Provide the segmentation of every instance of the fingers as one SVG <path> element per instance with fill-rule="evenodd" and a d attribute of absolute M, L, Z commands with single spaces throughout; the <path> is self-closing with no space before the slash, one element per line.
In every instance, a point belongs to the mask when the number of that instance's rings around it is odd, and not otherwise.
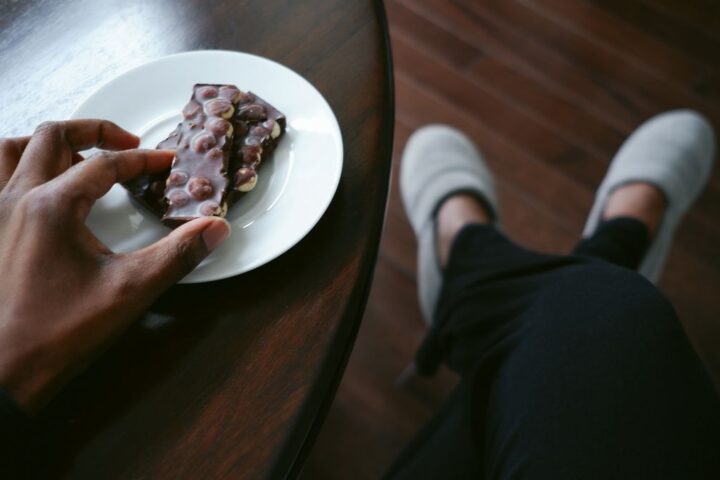
<path fill-rule="evenodd" d="M 28 136 L 24 137 L 0 139 L 0 191 L 4 188 L 14 172 L 17 166 L 21 156 L 31 137 Z"/>
<path fill-rule="evenodd" d="M 180 280 L 196 268 L 205 257 L 227 239 L 231 232 L 230 224 L 226 220 L 215 217 L 204 217 L 187 223 L 174 230 L 167 236 L 152 245 L 130 254 L 119 256 L 116 266 L 123 271 L 115 273 L 127 279 L 137 286 L 137 290 L 148 296 L 147 301 L 151 302 L 165 290 Z"/>
<path fill-rule="evenodd" d="M 86 160 L 75 165 L 64 173 L 47 184 L 47 188 L 57 193 L 65 204 L 83 218 L 89 213 L 90 208 L 95 201 L 106 193 L 115 183 L 127 181 L 144 173 L 153 173 L 168 168 L 174 156 L 174 150 L 128 150 L 121 152 L 102 152 L 92 156 Z"/>
<path fill-rule="evenodd" d="M 14 188 L 20 186 L 28 189 L 48 181 L 68 169 L 73 163 L 74 153 L 83 150 L 95 147 L 111 150 L 123 150 L 137 147 L 139 143 L 139 138 L 107 120 L 86 119 L 88 120 L 73 120 L 61 122 L 47 122 L 38 126 L 28 143 L 21 157 L 10 182 Z"/>
<path fill-rule="evenodd" d="M 95 147 L 100 149 L 113 151 L 124 150 L 135 148 L 140 144 L 140 138 L 127 131 L 110 121 L 97 119 L 82 119 L 62 122 L 58 122 L 60 126 L 64 131 L 66 140 L 72 151 L 77 151 L 84 150 Z"/>
<path fill-rule="evenodd" d="M 18 159 L 26 147 L 28 143 L 32 136 L 22 136 L 20 137 L 10 138 L 6 138 L 0 139 L 0 144 L 3 144 L 2 154 L 6 153 L 5 152 L 4 147 L 12 147 L 16 154 Z"/>

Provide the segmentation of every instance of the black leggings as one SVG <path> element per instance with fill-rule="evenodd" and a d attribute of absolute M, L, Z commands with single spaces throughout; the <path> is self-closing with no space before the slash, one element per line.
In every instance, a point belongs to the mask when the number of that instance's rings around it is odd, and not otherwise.
<path fill-rule="evenodd" d="M 430 374 L 443 362 L 463 377 L 461 383 L 436 415 L 403 452 L 386 476 L 393 479 L 517 478 L 526 479 L 660 479 L 720 478 L 720 401 L 667 299 L 650 283 L 635 272 L 649 239 L 644 224 L 632 219 L 617 219 L 604 223 L 592 238 L 581 242 L 571 256 L 542 255 L 517 246 L 492 227 L 477 224 L 463 228 L 453 246 L 434 323 L 415 360 L 421 373 Z"/>

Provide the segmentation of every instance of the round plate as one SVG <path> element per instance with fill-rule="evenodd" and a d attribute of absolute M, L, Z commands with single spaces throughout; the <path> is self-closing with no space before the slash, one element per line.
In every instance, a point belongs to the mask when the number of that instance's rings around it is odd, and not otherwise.
<path fill-rule="evenodd" d="M 342 138 L 337 120 L 325 99 L 309 82 L 288 68 L 268 59 L 248 54 L 228 51 L 194 51 L 164 57 L 137 67 L 115 78 L 97 90 L 76 109 L 71 118 L 106 118 L 141 137 L 141 148 L 153 148 L 172 131 L 181 118 L 181 110 L 190 98 L 194 83 L 235 84 L 242 90 L 254 92 L 286 115 L 287 129 L 272 157 L 260 168 L 257 186 L 230 209 L 226 218 L 233 226 L 232 236 L 181 282 L 184 283 L 204 282 L 230 277 L 260 266 L 282 254 L 303 238 L 319 220 L 332 200 L 341 176 L 343 157 Z M 87 222 L 91 230 L 114 252 L 127 252 L 149 245 L 170 232 L 155 216 L 131 203 L 126 191 L 116 184 L 93 208 Z"/>

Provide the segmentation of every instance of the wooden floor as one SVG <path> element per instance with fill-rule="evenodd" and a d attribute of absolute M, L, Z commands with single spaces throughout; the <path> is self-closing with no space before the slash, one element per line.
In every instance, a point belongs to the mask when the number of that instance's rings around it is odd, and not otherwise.
<path fill-rule="evenodd" d="M 410 132 L 424 124 L 438 121 L 460 127 L 479 144 L 497 178 L 506 231 L 515 241 L 545 252 L 567 252 L 577 240 L 597 187 L 613 154 L 624 139 L 645 118 L 668 109 L 687 107 L 701 111 L 720 129 L 720 3 L 710 0 L 387 0 L 396 78 L 395 172 L 374 284 L 358 339 L 337 396 L 305 468 L 302 479 L 368 479 L 380 477 L 403 446 L 425 422 L 457 380 L 448 371 L 433 380 L 415 380 L 399 388 L 394 381 L 410 361 L 425 332 L 416 302 L 414 239 L 400 203 L 397 185 L 397 161 Z M 661 287 L 674 303 L 697 350 L 716 378 L 720 378 L 720 168 L 715 169 L 711 184 L 680 229 Z"/>

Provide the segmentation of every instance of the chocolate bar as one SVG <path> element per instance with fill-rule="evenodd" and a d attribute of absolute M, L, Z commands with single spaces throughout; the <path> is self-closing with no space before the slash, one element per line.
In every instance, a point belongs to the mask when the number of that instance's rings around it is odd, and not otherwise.
<path fill-rule="evenodd" d="M 135 201 L 162 219 L 168 226 L 175 227 L 191 219 L 206 215 L 225 216 L 227 209 L 256 186 L 259 168 L 273 152 L 286 129 L 286 120 L 283 114 L 252 92 L 243 92 L 232 85 L 197 84 L 193 88 L 193 96 L 183 110 L 183 120 L 167 138 L 158 144 L 157 148 L 175 149 L 177 153 L 170 170 L 151 175 L 141 176 L 123 185 Z"/>
<path fill-rule="evenodd" d="M 235 140 L 230 167 L 230 175 L 233 187 L 228 197 L 228 204 L 231 205 L 238 201 L 244 194 L 252 190 L 257 183 L 258 170 L 261 165 L 272 153 L 286 129 L 286 119 L 283 114 L 252 92 L 240 94 L 233 122 L 235 129 Z"/>
<path fill-rule="evenodd" d="M 231 120 L 235 111 L 235 104 L 241 93 L 236 87 L 228 85 L 215 85 L 199 84 L 194 86 L 192 98 L 182 111 L 184 119 L 167 139 L 159 144 L 159 148 L 175 148 L 176 152 L 166 184 L 164 195 L 167 203 L 167 209 L 162 219 L 164 223 L 173 226 L 201 216 L 225 216 L 227 209 L 228 180 L 227 175 L 234 131 Z"/>

